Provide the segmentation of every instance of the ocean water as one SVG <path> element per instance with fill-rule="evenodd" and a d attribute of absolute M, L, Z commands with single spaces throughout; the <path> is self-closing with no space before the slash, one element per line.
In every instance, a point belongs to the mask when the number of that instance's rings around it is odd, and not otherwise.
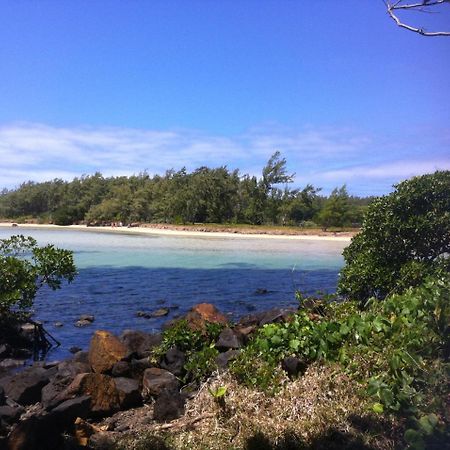
<path fill-rule="evenodd" d="M 330 293 L 335 291 L 339 271 L 343 264 L 342 251 L 348 243 L 340 241 L 291 240 L 285 239 L 262 239 L 239 237 L 226 238 L 211 236 L 199 237 L 122 234 L 64 229 L 59 230 L 27 229 L 13 228 L 0 228 L 0 240 L 15 234 L 31 235 L 41 244 L 51 243 L 73 251 L 78 274 L 74 282 L 57 291 L 46 289 L 40 290 L 34 305 L 34 319 L 41 321 L 49 332 L 61 342 L 61 346 L 50 353 L 51 358 L 67 358 L 71 346 L 87 347 L 94 330 L 103 329 L 119 334 L 125 329 L 158 330 L 165 321 L 183 314 L 198 302 L 211 302 L 234 320 L 248 313 L 278 306 L 296 306 L 295 289 L 311 295 L 319 291 Z M 170 314 L 164 318 L 148 319 L 135 316 L 138 311 L 150 312 L 161 307 L 170 307 Z M 79 329 L 73 325 L 82 313 L 95 315 L 95 323 Z M 63 322 L 63 327 L 55 327 L 55 322 Z"/>

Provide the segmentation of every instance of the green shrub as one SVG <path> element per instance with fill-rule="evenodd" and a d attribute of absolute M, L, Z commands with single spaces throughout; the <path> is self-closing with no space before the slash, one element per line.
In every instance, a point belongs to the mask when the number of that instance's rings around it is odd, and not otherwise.
<path fill-rule="evenodd" d="M 418 285 L 429 275 L 438 270 L 449 271 L 450 265 L 448 256 L 450 252 L 450 171 L 439 171 L 435 173 L 412 178 L 397 185 L 395 191 L 372 202 L 367 209 L 361 231 L 344 251 L 344 256 L 346 264 L 341 273 L 338 288 L 340 294 L 364 304 L 367 299 L 371 297 L 382 299 L 392 292 L 401 292 L 409 287 Z"/>
<path fill-rule="evenodd" d="M 71 283 L 77 271 L 73 262 L 73 255 L 71 251 L 60 249 L 50 245 L 39 247 L 35 239 L 18 235 L 7 239 L 0 240 L 0 312 L 8 311 L 15 306 L 21 309 L 31 307 L 38 290 L 44 285 L 48 285 L 53 290 L 60 288 L 61 284 L 64 279 Z"/>

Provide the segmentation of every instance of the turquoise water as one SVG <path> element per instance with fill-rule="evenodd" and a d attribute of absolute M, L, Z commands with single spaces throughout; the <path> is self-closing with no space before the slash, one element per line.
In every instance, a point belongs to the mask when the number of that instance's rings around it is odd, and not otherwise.
<path fill-rule="evenodd" d="M 64 229 L 58 230 L 12 228 L 0 228 L 0 239 L 16 234 L 32 235 L 41 244 L 51 243 L 73 251 L 79 274 L 74 282 L 55 292 L 45 290 L 38 295 L 35 304 L 35 318 L 42 321 L 46 327 L 63 345 L 52 356 L 64 357 L 71 346 L 86 347 L 94 330 L 101 328 L 117 333 L 130 328 L 150 331 L 159 329 L 164 321 L 186 312 L 193 304 L 204 301 L 211 302 L 234 319 L 253 311 L 279 306 L 295 306 L 295 288 L 311 294 L 319 290 L 333 292 L 336 286 L 338 273 L 343 263 L 341 253 L 347 242 L 330 241 L 241 238 L 208 237 L 128 235 Z M 172 307 L 169 316 L 162 319 L 144 319 L 136 316 L 137 310 L 151 311 L 162 306 Z M 94 325 L 79 329 L 73 325 L 80 314 L 93 314 L 96 318 Z M 65 325 L 60 328 L 53 326 L 58 321 Z M 263 295 L 257 293 L 261 289 L 268 291 Z"/>

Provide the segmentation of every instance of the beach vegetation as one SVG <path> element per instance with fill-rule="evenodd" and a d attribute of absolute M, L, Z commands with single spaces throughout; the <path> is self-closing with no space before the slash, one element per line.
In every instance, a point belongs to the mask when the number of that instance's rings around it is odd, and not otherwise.
<path fill-rule="evenodd" d="M 367 208 L 360 233 L 354 237 L 351 243 L 344 251 L 345 265 L 340 275 L 338 290 L 340 294 L 363 304 L 368 298 L 384 299 L 390 293 L 403 291 L 409 287 L 419 285 L 428 276 L 434 273 L 448 272 L 450 268 L 450 171 L 439 171 L 434 173 L 416 177 L 399 183 L 391 194 L 377 198 Z"/>
<path fill-rule="evenodd" d="M 123 223 L 224 224 L 266 225 L 303 227 L 318 224 L 328 227 L 359 224 L 362 211 L 372 198 L 351 197 L 343 188 L 336 189 L 330 197 L 323 196 L 319 187 L 309 184 L 304 187 L 292 187 L 296 175 L 289 172 L 286 159 L 277 151 L 268 160 L 259 177 L 240 173 L 238 169 L 230 170 L 226 166 L 211 168 L 203 166 L 189 172 L 184 168 L 167 170 L 164 175 L 151 176 L 145 172 L 133 176 L 104 177 L 99 173 L 75 178 L 71 181 L 55 180 L 39 183 L 30 181 L 22 184 L 16 189 L 3 189 L 0 194 L 0 217 L 17 221 L 31 221 L 61 225 L 84 223 L 103 225 L 118 221 Z"/>
<path fill-rule="evenodd" d="M 45 286 L 55 290 L 60 288 L 64 280 L 72 282 L 76 274 L 76 270 L 73 259 L 73 253 L 68 250 L 58 248 L 52 245 L 39 246 L 34 238 L 17 235 L 7 239 L 0 240 L 0 311 L 4 313 L 14 309 L 23 310 L 31 307 L 39 289 Z"/>

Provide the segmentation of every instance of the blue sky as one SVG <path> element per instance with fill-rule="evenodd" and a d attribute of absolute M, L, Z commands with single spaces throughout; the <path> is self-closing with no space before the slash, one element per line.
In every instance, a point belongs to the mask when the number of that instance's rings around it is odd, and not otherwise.
<path fill-rule="evenodd" d="M 274 150 L 282 151 L 292 172 L 296 172 L 296 186 L 312 183 L 328 193 L 334 187 L 346 183 L 351 193 L 362 195 L 387 193 L 392 184 L 410 176 L 450 167 L 450 38 L 425 38 L 396 27 L 386 14 L 382 1 L 360 0 L 306 2 L 299 0 L 187 0 L 117 1 L 13 0 L 0 2 L 0 187 L 12 187 L 30 179 L 40 181 L 58 177 L 66 179 L 99 171 L 107 175 L 133 174 L 146 170 L 153 175 L 172 168 L 226 165 L 257 176 Z M 450 28 L 450 5 L 444 5 L 441 14 L 412 16 L 411 20 L 431 28 Z"/>

